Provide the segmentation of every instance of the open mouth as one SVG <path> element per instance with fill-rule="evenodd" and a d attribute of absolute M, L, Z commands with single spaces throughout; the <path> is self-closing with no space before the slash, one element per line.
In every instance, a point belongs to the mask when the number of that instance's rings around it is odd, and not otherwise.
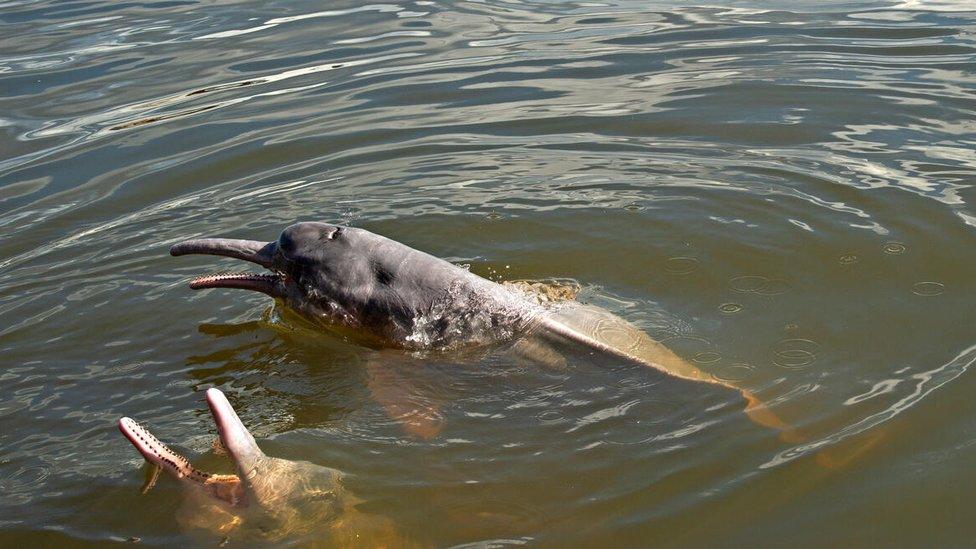
<path fill-rule="evenodd" d="M 273 271 L 261 274 L 247 272 L 223 273 L 204 275 L 193 279 L 189 285 L 191 289 L 226 288 L 243 289 L 262 292 L 273 297 L 283 297 L 286 279 L 284 274 L 273 268 L 276 249 L 276 242 L 267 243 L 258 241 L 216 238 L 207 238 L 184 241 L 171 247 L 170 252 L 173 256 L 196 254 L 213 255 L 236 258 L 255 263 Z"/>
<path fill-rule="evenodd" d="M 238 273 L 220 273 L 200 276 L 195 278 L 189 283 L 189 287 L 194 290 L 212 288 L 230 288 L 254 290 L 268 293 L 284 281 L 282 275 L 275 273 L 261 274 L 246 272 Z"/>

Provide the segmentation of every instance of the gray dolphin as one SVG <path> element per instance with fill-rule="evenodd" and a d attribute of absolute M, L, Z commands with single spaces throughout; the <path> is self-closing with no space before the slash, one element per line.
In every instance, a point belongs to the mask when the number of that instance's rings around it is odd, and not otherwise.
<path fill-rule="evenodd" d="M 358 500 L 343 487 L 343 474 L 337 470 L 303 461 L 294 461 L 271 457 L 263 453 L 222 392 L 212 387 L 206 394 L 206 399 L 216 424 L 221 444 L 234 463 L 236 474 L 212 474 L 198 470 L 184 457 L 163 444 L 148 429 L 126 416 L 117 422 L 121 432 L 148 462 L 177 479 L 187 488 L 186 501 L 178 516 L 182 526 L 189 530 L 204 530 L 243 539 L 273 540 L 305 534 L 326 535 L 338 546 L 370 539 L 378 543 L 395 539 L 391 523 L 384 518 L 359 512 L 356 508 Z"/>
<path fill-rule="evenodd" d="M 302 222 L 287 227 L 274 242 L 213 238 L 190 240 L 171 246 L 171 255 L 204 254 L 232 257 L 261 265 L 271 272 L 263 274 L 244 273 L 201 276 L 190 282 L 191 289 L 234 288 L 259 291 L 280 300 L 307 319 L 323 327 L 361 336 L 380 345 L 411 349 L 448 349 L 520 338 L 542 343 L 546 348 L 572 346 L 594 354 L 647 366 L 675 377 L 726 386 L 740 392 L 747 402 L 745 412 L 757 423 L 778 429 L 791 439 L 790 428 L 749 391 L 708 375 L 623 319 L 603 309 L 572 302 L 548 308 L 511 287 L 487 280 L 451 263 L 366 230 L 319 222 Z M 538 344 L 526 346 L 538 352 Z"/>

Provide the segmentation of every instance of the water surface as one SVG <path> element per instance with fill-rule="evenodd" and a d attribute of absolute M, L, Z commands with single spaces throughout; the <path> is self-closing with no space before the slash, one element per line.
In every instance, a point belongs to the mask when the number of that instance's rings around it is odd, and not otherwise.
<path fill-rule="evenodd" d="M 406 539 L 439 547 L 476 542 L 682 546 L 969 545 L 974 537 L 975 444 L 976 279 L 976 13 L 967 2 L 864 1 L 727 3 L 417 1 L 384 3 L 12 2 L 0 7 L 0 543 L 80 544 L 127 540 L 164 546 L 192 541 L 174 519 L 182 494 L 171 480 L 140 496 L 141 460 L 115 429 L 120 415 L 136 417 L 205 466 L 228 467 L 210 451 L 214 433 L 202 391 L 221 387 L 269 454 L 342 469 L 367 510 L 391 518 Z M 290 222 L 318 219 L 365 227 L 498 280 L 566 277 L 582 285 L 580 299 L 615 311 L 718 378 L 734 380 L 758 394 L 804 435 L 795 443 L 747 420 L 737 394 L 660 378 L 624 365 L 545 369 L 501 355 L 420 362 L 416 397 L 438 401 L 447 426 L 431 441 L 408 436 L 370 396 L 364 367 L 369 351 L 330 335 L 311 335 L 282 320 L 263 295 L 230 291 L 191 292 L 185 282 L 198 273 L 239 265 L 207 258 L 170 258 L 169 245 L 197 235 L 271 239 Z"/>

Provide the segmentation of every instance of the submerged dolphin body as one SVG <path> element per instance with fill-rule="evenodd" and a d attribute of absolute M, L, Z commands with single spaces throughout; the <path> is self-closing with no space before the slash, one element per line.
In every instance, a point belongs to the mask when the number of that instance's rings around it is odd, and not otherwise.
<path fill-rule="evenodd" d="M 187 530 L 203 530 L 237 538 L 270 541 L 303 535 L 326 536 L 336 545 L 359 544 L 367 539 L 380 545 L 391 542 L 400 545 L 404 541 L 392 539 L 393 531 L 388 520 L 356 511 L 357 500 L 343 487 L 342 474 L 337 470 L 303 461 L 292 461 L 268 456 L 263 453 L 221 391 L 212 387 L 205 395 L 218 430 L 221 444 L 235 465 L 236 474 L 211 474 L 196 469 L 186 458 L 170 449 L 144 427 L 126 416 L 117 422 L 121 432 L 150 464 L 179 480 L 187 489 L 187 500 L 178 516 Z"/>
<path fill-rule="evenodd" d="M 722 385 L 738 391 L 747 400 L 746 413 L 756 422 L 788 433 L 790 429 L 749 391 L 708 375 L 620 317 L 602 309 L 570 301 L 549 309 L 510 287 L 487 280 L 453 264 L 369 231 L 319 222 L 301 222 L 286 228 L 275 242 L 213 238 L 190 240 L 172 246 L 171 255 L 204 254 L 232 257 L 259 264 L 271 272 L 264 274 L 243 273 L 202 276 L 191 281 L 190 288 L 238 288 L 262 292 L 279 300 L 310 321 L 328 329 L 354 334 L 375 344 L 410 349 L 448 349 L 527 337 L 547 348 L 573 346 L 589 353 L 647 366 L 674 377 Z"/>

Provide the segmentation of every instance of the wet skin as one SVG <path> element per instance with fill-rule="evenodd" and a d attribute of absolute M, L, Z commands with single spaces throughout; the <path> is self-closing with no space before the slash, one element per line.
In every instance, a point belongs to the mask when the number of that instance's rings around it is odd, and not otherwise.
<path fill-rule="evenodd" d="M 221 391 L 212 388 L 207 391 L 206 398 L 218 430 L 221 445 L 234 463 L 236 474 L 224 475 L 207 473 L 194 468 L 186 458 L 170 449 L 144 427 L 127 417 L 120 418 L 118 425 L 122 433 L 148 462 L 181 482 L 185 489 L 186 502 L 178 515 L 182 528 L 189 531 L 202 530 L 238 539 L 273 540 L 310 534 L 326 536 L 338 546 L 353 542 L 365 533 L 377 544 L 388 543 L 395 534 L 384 518 L 359 513 L 355 507 L 357 501 L 342 485 L 342 474 L 337 470 L 303 461 L 292 461 L 268 456 L 263 453 Z"/>
<path fill-rule="evenodd" d="M 602 309 L 570 301 L 555 308 L 544 307 L 527 294 L 483 278 L 453 264 L 369 231 L 319 222 L 301 222 L 286 228 L 275 242 L 213 238 L 190 240 L 172 246 L 171 255 L 204 254 L 232 257 L 256 263 L 272 271 L 268 274 L 246 273 L 204 276 L 192 280 L 191 289 L 234 288 L 264 292 L 319 326 L 351 335 L 372 346 L 411 349 L 450 349 L 514 339 L 529 358 L 558 356 L 554 350 L 575 347 L 588 353 L 648 366 L 673 377 L 725 386 L 738 391 L 746 401 L 746 412 L 754 422 L 780 430 L 785 438 L 794 438 L 789 428 L 748 390 L 716 379 L 680 357 L 625 320 Z M 432 436 L 436 431 L 417 429 L 425 436 Z M 386 389 L 373 387 L 374 393 L 387 394 Z"/>

